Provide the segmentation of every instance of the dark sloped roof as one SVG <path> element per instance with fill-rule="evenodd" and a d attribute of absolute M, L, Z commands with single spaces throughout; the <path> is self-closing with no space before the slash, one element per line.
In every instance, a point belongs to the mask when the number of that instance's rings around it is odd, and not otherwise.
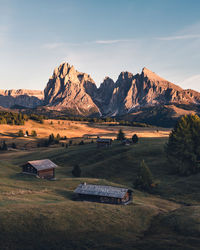
<path fill-rule="evenodd" d="M 95 141 L 97 142 L 101 142 L 108 143 L 112 142 L 112 139 L 104 138 L 99 138 Z"/>
<path fill-rule="evenodd" d="M 28 161 L 28 163 L 38 170 L 43 170 L 55 168 L 58 166 L 52 162 L 52 161 L 48 159 L 44 159 L 42 160 Z"/>
<path fill-rule="evenodd" d="M 110 186 L 97 185 L 87 184 L 80 184 L 74 191 L 75 193 L 89 195 L 102 196 L 118 198 L 123 198 L 127 192 L 128 190 L 129 189 L 116 187 Z"/>

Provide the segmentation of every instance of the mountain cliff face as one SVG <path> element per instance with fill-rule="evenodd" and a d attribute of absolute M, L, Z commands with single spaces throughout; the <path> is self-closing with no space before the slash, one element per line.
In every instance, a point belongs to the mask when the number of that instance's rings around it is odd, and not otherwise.
<path fill-rule="evenodd" d="M 115 83 L 111 78 L 106 77 L 98 89 L 90 76 L 84 73 L 80 73 L 67 63 L 63 63 L 57 68 L 56 68 L 45 89 L 45 104 L 49 107 L 59 110 L 67 110 L 80 115 L 97 114 L 107 116 L 118 116 L 130 113 L 140 108 L 149 106 L 175 104 L 183 104 L 187 105 L 192 104 L 200 104 L 200 93 L 190 90 L 184 90 L 178 86 L 162 78 L 146 68 L 144 68 L 140 74 L 133 75 L 132 73 L 126 72 L 122 72 Z"/>
<path fill-rule="evenodd" d="M 87 74 L 79 72 L 75 70 L 74 66 L 70 66 L 68 63 L 64 63 L 54 70 L 53 74 L 50 78 L 44 91 L 44 97 L 45 105 L 53 109 L 60 110 L 65 110 L 70 113 L 77 115 L 85 115 L 98 114 L 100 113 L 99 109 L 95 103 L 94 104 L 93 98 L 97 90 L 97 88 L 94 82 L 91 77 Z"/>
<path fill-rule="evenodd" d="M 140 74 L 133 75 L 131 72 L 121 72 L 116 82 L 107 76 L 98 89 L 89 74 L 79 72 L 72 66 L 67 63 L 63 63 L 58 67 L 56 67 L 46 86 L 44 91 L 18 90 L 0 91 L 0 106 L 8 108 L 17 105 L 31 108 L 43 105 L 49 110 L 63 111 L 67 114 L 86 116 L 92 115 L 105 116 L 124 116 L 133 114 L 134 120 L 138 117 L 144 119 L 143 115 L 138 116 L 139 112 L 148 114 L 148 110 L 153 113 L 166 114 L 169 106 L 171 115 L 177 113 L 183 114 L 182 108 L 184 105 L 184 110 L 188 110 L 189 106 L 191 110 L 199 110 L 200 100 L 200 93 L 189 89 L 185 90 L 174 84 L 162 78 L 145 67 Z M 158 110 L 159 106 L 164 108 Z M 177 106 L 175 108 L 169 105 Z"/>
<path fill-rule="evenodd" d="M 34 108 L 38 106 L 43 105 L 43 100 L 44 96 L 43 91 L 35 90 L 30 90 L 21 89 L 17 90 L 0 90 L 0 106 L 7 108 L 11 108 L 15 106 L 20 106 L 28 108 Z"/>

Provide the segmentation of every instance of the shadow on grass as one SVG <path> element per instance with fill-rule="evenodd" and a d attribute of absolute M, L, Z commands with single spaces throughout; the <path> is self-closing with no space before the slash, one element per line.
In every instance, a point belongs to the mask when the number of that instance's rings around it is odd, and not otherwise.
<path fill-rule="evenodd" d="M 56 193 L 61 196 L 68 199 L 73 200 L 73 201 L 76 200 L 76 195 L 72 192 L 74 191 L 68 191 L 60 189 L 56 189 Z"/>
<path fill-rule="evenodd" d="M 21 173 L 15 173 L 17 174 L 10 175 L 10 178 L 15 180 L 30 181 L 36 181 L 39 179 L 37 178 L 33 175 L 29 175 Z"/>
<path fill-rule="evenodd" d="M 0 133 L 1 136 L 11 137 L 15 137 L 15 138 L 19 136 L 15 133 Z"/>

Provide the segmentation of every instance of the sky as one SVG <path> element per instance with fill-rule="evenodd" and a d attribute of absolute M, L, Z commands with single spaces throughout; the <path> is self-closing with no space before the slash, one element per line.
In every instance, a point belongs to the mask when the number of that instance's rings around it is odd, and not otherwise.
<path fill-rule="evenodd" d="M 141 72 L 144 66 L 166 79 L 185 88 L 191 88 L 200 92 L 200 0 L 194 0 L 68 0 L 0 0 L 0 89 L 44 89 L 55 68 L 65 61 L 74 66 L 78 71 L 89 73 L 99 87 L 105 76 L 111 77 L 115 82 L 121 71 L 128 71 L 134 74 Z"/>

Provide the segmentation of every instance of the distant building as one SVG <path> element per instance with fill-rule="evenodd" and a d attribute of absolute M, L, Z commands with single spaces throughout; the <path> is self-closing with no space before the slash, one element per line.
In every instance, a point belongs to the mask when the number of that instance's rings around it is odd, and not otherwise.
<path fill-rule="evenodd" d="M 38 176 L 41 178 L 50 179 L 55 178 L 55 168 L 57 168 L 57 165 L 52 162 L 52 161 L 48 159 L 43 159 L 45 160 L 41 160 L 29 161 L 25 164 L 22 167 L 22 172 L 26 174 L 30 174 L 33 175 Z"/>
<path fill-rule="evenodd" d="M 97 138 L 96 143 L 97 143 L 97 147 L 110 147 L 112 144 L 112 139 L 102 138 Z"/>
<path fill-rule="evenodd" d="M 132 199 L 132 190 L 124 188 L 115 187 L 111 186 L 95 185 L 83 183 L 78 186 L 74 191 L 74 193 L 78 194 L 79 198 L 82 200 L 99 202 L 103 203 L 118 204 L 129 204 Z"/>

